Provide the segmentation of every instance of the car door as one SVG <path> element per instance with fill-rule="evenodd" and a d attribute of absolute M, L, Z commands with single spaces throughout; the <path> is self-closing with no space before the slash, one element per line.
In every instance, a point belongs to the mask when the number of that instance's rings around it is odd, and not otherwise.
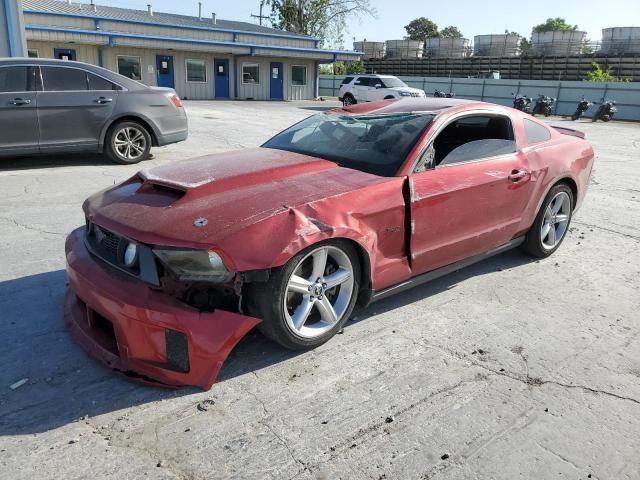
<path fill-rule="evenodd" d="M 37 100 L 35 67 L 23 65 L 0 66 L 0 155 L 13 155 L 37 153 L 39 148 L 37 109 Z"/>
<path fill-rule="evenodd" d="M 363 103 L 368 101 L 368 95 L 369 81 L 370 81 L 369 77 L 360 77 L 355 80 L 353 87 L 353 92 L 355 97 L 357 101 Z"/>
<path fill-rule="evenodd" d="M 40 148 L 42 152 L 60 150 L 97 150 L 103 128 L 112 115 L 118 94 L 118 86 L 100 76 L 77 67 L 57 66 L 41 66 L 42 91 L 38 93 L 38 115 L 40 135 Z"/>
<path fill-rule="evenodd" d="M 508 116 L 491 114 L 461 115 L 441 128 L 429 144 L 409 180 L 412 227 L 410 246 L 413 270 L 415 274 L 432 270 L 487 251 L 510 241 L 517 233 L 532 190 L 531 176 L 526 156 L 517 148 L 512 122 Z"/>
<path fill-rule="evenodd" d="M 370 78 L 370 86 L 367 93 L 368 97 L 368 101 L 375 101 L 384 99 L 386 92 L 384 83 L 381 79 L 377 78 Z"/>

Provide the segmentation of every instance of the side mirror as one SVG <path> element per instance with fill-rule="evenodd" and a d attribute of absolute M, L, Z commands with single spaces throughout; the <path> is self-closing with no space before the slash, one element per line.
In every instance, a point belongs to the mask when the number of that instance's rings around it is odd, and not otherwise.
<path fill-rule="evenodd" d="M 376 84 L 375 87 L 377 89 L 382 88 L 382 85 L 380 84 Z"/>

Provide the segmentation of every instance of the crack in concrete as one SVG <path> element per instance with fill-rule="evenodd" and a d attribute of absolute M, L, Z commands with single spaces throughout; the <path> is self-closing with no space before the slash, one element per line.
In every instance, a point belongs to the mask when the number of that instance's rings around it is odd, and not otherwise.
<path fill-rule="evenodd" d="M 612 229 L 604 227 L 597 225 L 574 221 L 573 224 L 601 230 L 616 234 L 621 236 L 635 240 L 640 242 L 640 236 L 637 236 Z"/>
<path fill-rule="evenodd" d="M 535 441 L 535 443 L 538 447 L 547 452 L 553 456 L 570 465 L 575 469 L 582 472 L 584 469 L 578 466 L 570 460 L 564 456 L 553 450 L 552 449 L 541 444 L 537 441 Z"/>
<path fill-rule="evenodd" d="M 303 468 L 301 469 L 288 479 L 291 480 L 308 470 L 309 468 L 306 463 L 297 457 L 294 453 L 288 442 L 278 433 L 268 421 L 265 417 L 264 419 L 259 420 L 259 423 L 269 430 L 269 431 L 287 451 L 290 457 L 295 463 L 300 465 Z M 261 399 L 253 392 L 247 389 L 242 390 L 254 398 L 261 406 L 264 414 L 267 418 L 271 416 L 271 412 L 266 407 L 265 402 Z"/>
<path fill-rule="evenodd" d="M 476 362 L 469 362 L 475 366 L 479 367 L 496 375 L 506 377 L 511 379 L 531 386 L 554 385 L 564 388 L 571 389 L 577 389 L 596 394 L 600 394 L 621 400 L 630 401 L 640 406 L 640 401 L 634 398 L 621 395 L 611 392 L 582 385 L 561 382 L 553 380 L 547 380 L 537 377 L 532 377 L 527 374 L 524 378 L 506 371 L 502 372 Z"/>
<path fill-rule="evenodd" d="M 0 220 L 4 220 L 8 222 L 12 223 L 18 227 L 44 234 L 59 236 L 63 236 L 67 234 L 60 232 L 54 232 L 27 225 L 21 223 L 14 219 L 5 217 L 0 217 Z"/>

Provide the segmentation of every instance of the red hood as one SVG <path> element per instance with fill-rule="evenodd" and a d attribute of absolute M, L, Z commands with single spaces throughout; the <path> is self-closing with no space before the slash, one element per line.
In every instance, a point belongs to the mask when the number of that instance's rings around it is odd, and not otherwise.
<path fill-rule="evenodd" d="M 138 175 L 119 185 L 93 195 L 85 203 L 85 212 L 90 219 L 121 234 L 145 243 L 165 245 L 203 247 L 215 246 L 222 239 L 260 221 L 295 207 L 385 181 L 383 178 L 354 170 L 338 167 L 335 163 L 300 154 L 265 148 L 258 148 L 206 156 L 141 171 Z M 197 218 L 206 218 L 206 225 L 198 228 L 193 224 Z"/>

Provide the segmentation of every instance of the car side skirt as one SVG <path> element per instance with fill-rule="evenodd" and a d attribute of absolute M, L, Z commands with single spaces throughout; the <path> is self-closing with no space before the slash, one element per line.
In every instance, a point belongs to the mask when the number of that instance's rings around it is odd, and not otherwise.
<path fill-rule="evenodd" d="M 387 288 L 377 291 L 373 291 L 370 299 L 370 303 L 383 299 L 395 294 L 434 280 L 446 275 L 489 258 L 517 247 L 524 242 L 526 236 L 521 236 L 511 240 L 507 243 L 481 254 L 467 258 L 445 266 L 411 278 L 403 282 Z"/>

